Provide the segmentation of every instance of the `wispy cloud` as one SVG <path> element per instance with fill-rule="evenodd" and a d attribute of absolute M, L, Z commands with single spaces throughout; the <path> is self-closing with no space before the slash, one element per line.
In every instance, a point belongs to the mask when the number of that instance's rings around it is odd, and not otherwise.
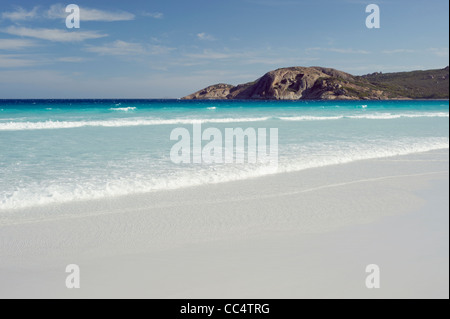
<path fill-rule="evenodd" d="M 143 55 L 158 55 L 167 54 L 175 49 L 158 45 L 146 45 L 139 43 L 135 43 L 118 40 L 111 43 L 99 46 L 91 46 L 86 48 L 86 51 L 96 53 L 100 55 L 130 56 Z"/>
<path fill-rule="evenodd" d="M 16 7 L 14 11 L 8 12 L 3 12 L 1 15 L 2 19 L 7 19 L 13 21 L 20 21 L 33 19 L 37 17 L 38 15 L 38 7 L 34 7 L 32 10 L 28 11 L 21 7 Z"/>
<path fill-rule="evenodd" d="M 53 4 L 48 10 L 40 9 L 37 6 L 30 10 L 25 9 L 22 7 L 16 7 L 14 11 L 4 12 L 1 15 L 2 19 L 10 20 L 15 22 L 19 21 L 30 20 L 38 18 L 53 19 L 65 19 L 67 15 L 65 8 L 62 4 Z M 114 12 L 85 7 L 80 7 L 80 15 L 82 21 L 101 21 L 105 22 L 124 21 L 135 20 L 135 15 L 125 11 L 116 11 Z"/>
<path fill-rule="evenodd" d="M 237 80 L 242 79 L 256 79 L 256 78 L 261 75 L 253 74 L 245 74 L 238 70 L 238 71 L 214 69 L 208 69 L 204 70 L 198 70 L 193 72 L 192 74 L 200 75 L 202 76 L 221 77 L 229 79 L 235 79 Z"/>
<path fill-rule="evenodd" d="M 59 62 L 70 63 L 79 63 L 84 62 L 88 59 L 80 57 L 79 57 L 60 57 L 62 58 L 58 58 L 55 60 Z"/>
<path fill-rule="evenodd" d="M 297 5 L 301 5 L 302 3 L 301 1 L 287 0 L 279 0 L 281 1 L 273 0 L 246 0 L 246 2 L 253 4 L 265 6 L 286 6 Z"/>
<path fill-rule="evenodd" d="M 101 55 L 138 55 L 143 54 L 146 52 L 144 48 L 141 44 L 137 43 L 126 42 L 124 41 L 119 40 L 100 46 L 94 46 L 86 48 L 86 51 L 92 52 Z"/>
<path fill-rule="evenodd" d="M 218 60 L 228 59 L 235 58 L 240 58 L 248 56 L 248 54 L 232 52 L 220 52 L 209 50 L 205 50 L 201 53 L 191 53 L 185 54 L 186 57 L 196 59 Z"/>
<path fill-rule="evenodd" d="M 377 0 L 376 2 L 369 0 L 346 0 L 342 1 L 351 4 L 359 5 L 363 5 L 367 6 L 368 4 L 375 3 L 379 5 L 381 4 L 385 4 L 386 2 L 387 1 Z"/>
<path fill-rule="evenodd" d="M 164 18 L 164 14 L 160 12 L 143 12 L 142 14 L 143 16 L 150 17 L 156 19 L 162 19 Z"/>
<path fill-rule="evenodd" d="M 106 22 L 123 21 L 127 21 L 134 20 L 135 16 L 134 14 L 128 12 L 122 11 L 113 12 L 90 8 L 80 6 L 80 15 L 81 21 L 101 21 Z M 51 6 L 49 10 L 44 14 L 45 18 L 54 19 L 66 18 L 67 14 L 65 11 L 65 6 L 60 4 L 56 4 Z"/>
<path fill-rule="evenodd" d="M 176 50 L 175 48 L 165 46 L 161 45 L 150 45 L 148 49 L 148 52 L 153 55 L 164 55 Z"/>
<path fill-rule="evenodd" d="M 79 74 L 50 70 L 41 69 L 37 70 L 5 70 L 0 73 L 0 85 L 4 91 L 2 91 L 2 98 L 79 98 L 81 95 L 84 98 L 109 98 L 113 97 L 132 98 L 171 98 L 184 96 L 193 92 L 212 83 L 216 83 L 221 77 L 216 76 L 198 75 L 162 74 L 164 73 L 137 75 L 132 77 L 119 75 L 110 77 L 106 80 L 102 77 L 86 77 Z M 180 92 L 174 92 L 173 87 L 173 83 L 177 83 L 177 88 Z M 20 93 L 16 90 L 11 89 L 18 86 L 20 87 Z M 253 74 L 248 80 L 255 78 Z"/>
<path fill-rule="evenodd" d="M 395 65 L 373 64 L 366 64 L 368 65 L 354 66 L 352 65 L 348 66 L 338 67 L 338 69 L 344 69 L 348 72 L 352 72 L 352 74 L 363 74 L 375 72 L 385 72 L 383 73 L 393 72 L 410 71 L 427 69 L 424 65 Z"/>
<path fill-rule="evenodd" d="M 20 55 L 1 55 L 0 53 L 0 68 L 11 68 L 26 67 L 33 66 L 37 64 L 37 61 L 33 60 L 34 59 L 29 59 Z"/>
<path fill-rule="evenodd" d="M 21 39 L 0 39 L 0 50 L 19 50 L 31 47 L 36 46 L 35 42 L 31 40 Z"/>
<path fill-rule="evenodd" d="M 449 48 L 431 48 L 427 51 L 429 51 L 433 54 L 439 57 L 449 58 Z"/>
<path fill-rule="evenodd" d="M 56 42 L 80 42 L 91 39 L 95 39 L 104 37 L 108 36 L 105 34 L 101 34 L 95 31 L 78 31 L 74 32 L 68 31 L 61 29 L 44 29 L 46 28 L 35 29 L 22 27 L 11 26 L 5 29 L 0 30 L 5 33 L 18 36 L 28 37 L 51 41 Z"/>
<path fill-rule="evenodd" d="M 211 41 L 215 41 L 216 40 L 215 37 L 209 34 L 202 32 L 203 33 L 199 33 L 196 35 L 199 40 Z"/>
<path fill-rule="evenodd" d="M 319 58 L 311 58 L 285 57 L 287 58 L 279 57 L 253 57 L 255 58 L 250 58 L 245 61 L 245 63 L 250 64 L 274 65 L 283 66 L 298 66 L 311 63 L 311 62 L 319 60 Z"/>
<path fill-rule="evenodd" d="M 350 48 L 326 48 L 318 47 L 314 47 L 312 48 L 307 48 L 306 50 L 307 52 L 314 51 L 318 51 L 331 52 L 345 54 L 370 54 L 370 52 L 365 50 L 358 50 Z"/>
<path fill-rule="evenodd" d="M 412 53 L 416 52 L 414 50 L 406 49 L 396 49 L 392 50 L 385 50 L 381 52 L 384 54 L 390 54 L 407 53 Z"/>
<path fill-rule="evenodd" d="M 234 51 L 226 50 L 222 51 L 204 50 L 202 52 L 196 53 L 190 53 L 184 54 L 185 60 L 180 62 L 181 65 L 188 66 L 193 66 L 201 64 L 206 64 L 212 62 L 217 63 L 222 62 L 227 63 L 232 60 L 234 64 L 244 65 L 248 65 L 250 64 L 278 67 L 309 64 L 320 59 L 316 57 L 300 57 L 294 52 L 268 52 L 267 50 L 261 51 Z"/>

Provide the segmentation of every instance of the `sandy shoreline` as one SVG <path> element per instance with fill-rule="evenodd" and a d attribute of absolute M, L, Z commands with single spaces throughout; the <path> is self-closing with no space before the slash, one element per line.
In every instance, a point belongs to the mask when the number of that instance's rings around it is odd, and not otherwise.
<path fill-rule="evenodd" d="M 99 297 L 202 298 L 381 298 L 448 297 L 448 206 L 449 150 L 442 150 L 399 157 L 363 161 L 265 177 L 249 180 L 112 199 L 57 205 L 0 214 L 0 297 L 55 297 L 66 298 Z M 365 267 L 371 263 L 379 264 L 382 274 L 382 289 L 369 291 L 365 286 Z M 74 263 L 81 267 L 81 290 L 67 290 L 65 286 L 65 266 Z"/>

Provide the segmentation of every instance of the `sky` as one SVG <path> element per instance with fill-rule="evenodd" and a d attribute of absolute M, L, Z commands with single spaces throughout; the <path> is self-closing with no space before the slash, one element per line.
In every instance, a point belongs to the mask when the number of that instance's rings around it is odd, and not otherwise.
<path fill-rule="evenodd" d="M 0 98 L 179 98 L 216 83 L 238 84 L 253 81 L 273 69 L 292 66 L 316 66 L 331 67 L 356 75 L 378 72 L 391 72 L 445 68 L 449 63 L 449 2 L 445 0 L 384 0 L 380 1 L 348 0 L 154 0 L 98 0 L 63 2 L 56 0 L 0 0 Z M 73 3 L 80 7 L 81 19 L 79 30 L 66 28 L 66 6 Z M 380 7 L 380 29 L 366 28 L 366 5 L 374 3 Z"/>

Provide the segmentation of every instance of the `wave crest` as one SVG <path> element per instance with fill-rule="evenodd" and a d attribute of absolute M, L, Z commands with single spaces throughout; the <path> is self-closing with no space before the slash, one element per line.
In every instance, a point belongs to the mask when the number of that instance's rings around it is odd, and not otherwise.
<path fill-rule="evenodd" d="M 433 113 L 411 113 L 395 114 L 387 113 L 355 115 L 323 116 L 312 116 L 306 115 L 302 116 L 282 117 L 272 117 L 268 116 L 264 117 L 234 118 L 216 118 L 194 119 L 185 118 L 175 119 L 143 118 L 114 119 L 106 120 L 74 121 L 56 121 L 52 120 L 37 122 L 12 122 L 0 123 L 0 131 L 40 130 L 49 129 L 65 129 L 87 127 L 119 127 L 142 126 L 165 125 L 191 125 L 197 123 L 232 123 L 255 122 L 263 122 L 271 119 L 285 121 L 324 121 L 350 119 L 357 120 L 363 119 L 372 120 L 387 120 L 405 118 L 448 118 L 450 113 L 438 112 Z"/>
<path fill-rule="evenodd" d="M 136 107 L 118 107 L 116 108 L 111 108 L 108 110 L 115 111 L 120 111 L 124 112 L 133 111 L 137 109 Z"/>

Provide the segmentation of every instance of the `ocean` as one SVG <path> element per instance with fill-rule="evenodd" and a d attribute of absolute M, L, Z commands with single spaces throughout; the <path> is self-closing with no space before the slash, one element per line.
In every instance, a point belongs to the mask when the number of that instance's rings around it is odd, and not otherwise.
<path fill-rule="evenodd" d="M 449 101 L 193 101 L 171 100 L 0 100 L 0 212 L 51 204 L 112 197 L 247 179 L 265 175 L 289 172 L 368 159 L 381 158 L 449 148 Z M 278 128 L 278 168 L 263 163 L 231 164 L 174 164 L 169 155 L 176 141 L 170 140 L 171 131 L 180 127 L 192 131 L 192 122 L 201 122 L 203 129 L 216 128 L 224 132 L 226 128 Z"/>

